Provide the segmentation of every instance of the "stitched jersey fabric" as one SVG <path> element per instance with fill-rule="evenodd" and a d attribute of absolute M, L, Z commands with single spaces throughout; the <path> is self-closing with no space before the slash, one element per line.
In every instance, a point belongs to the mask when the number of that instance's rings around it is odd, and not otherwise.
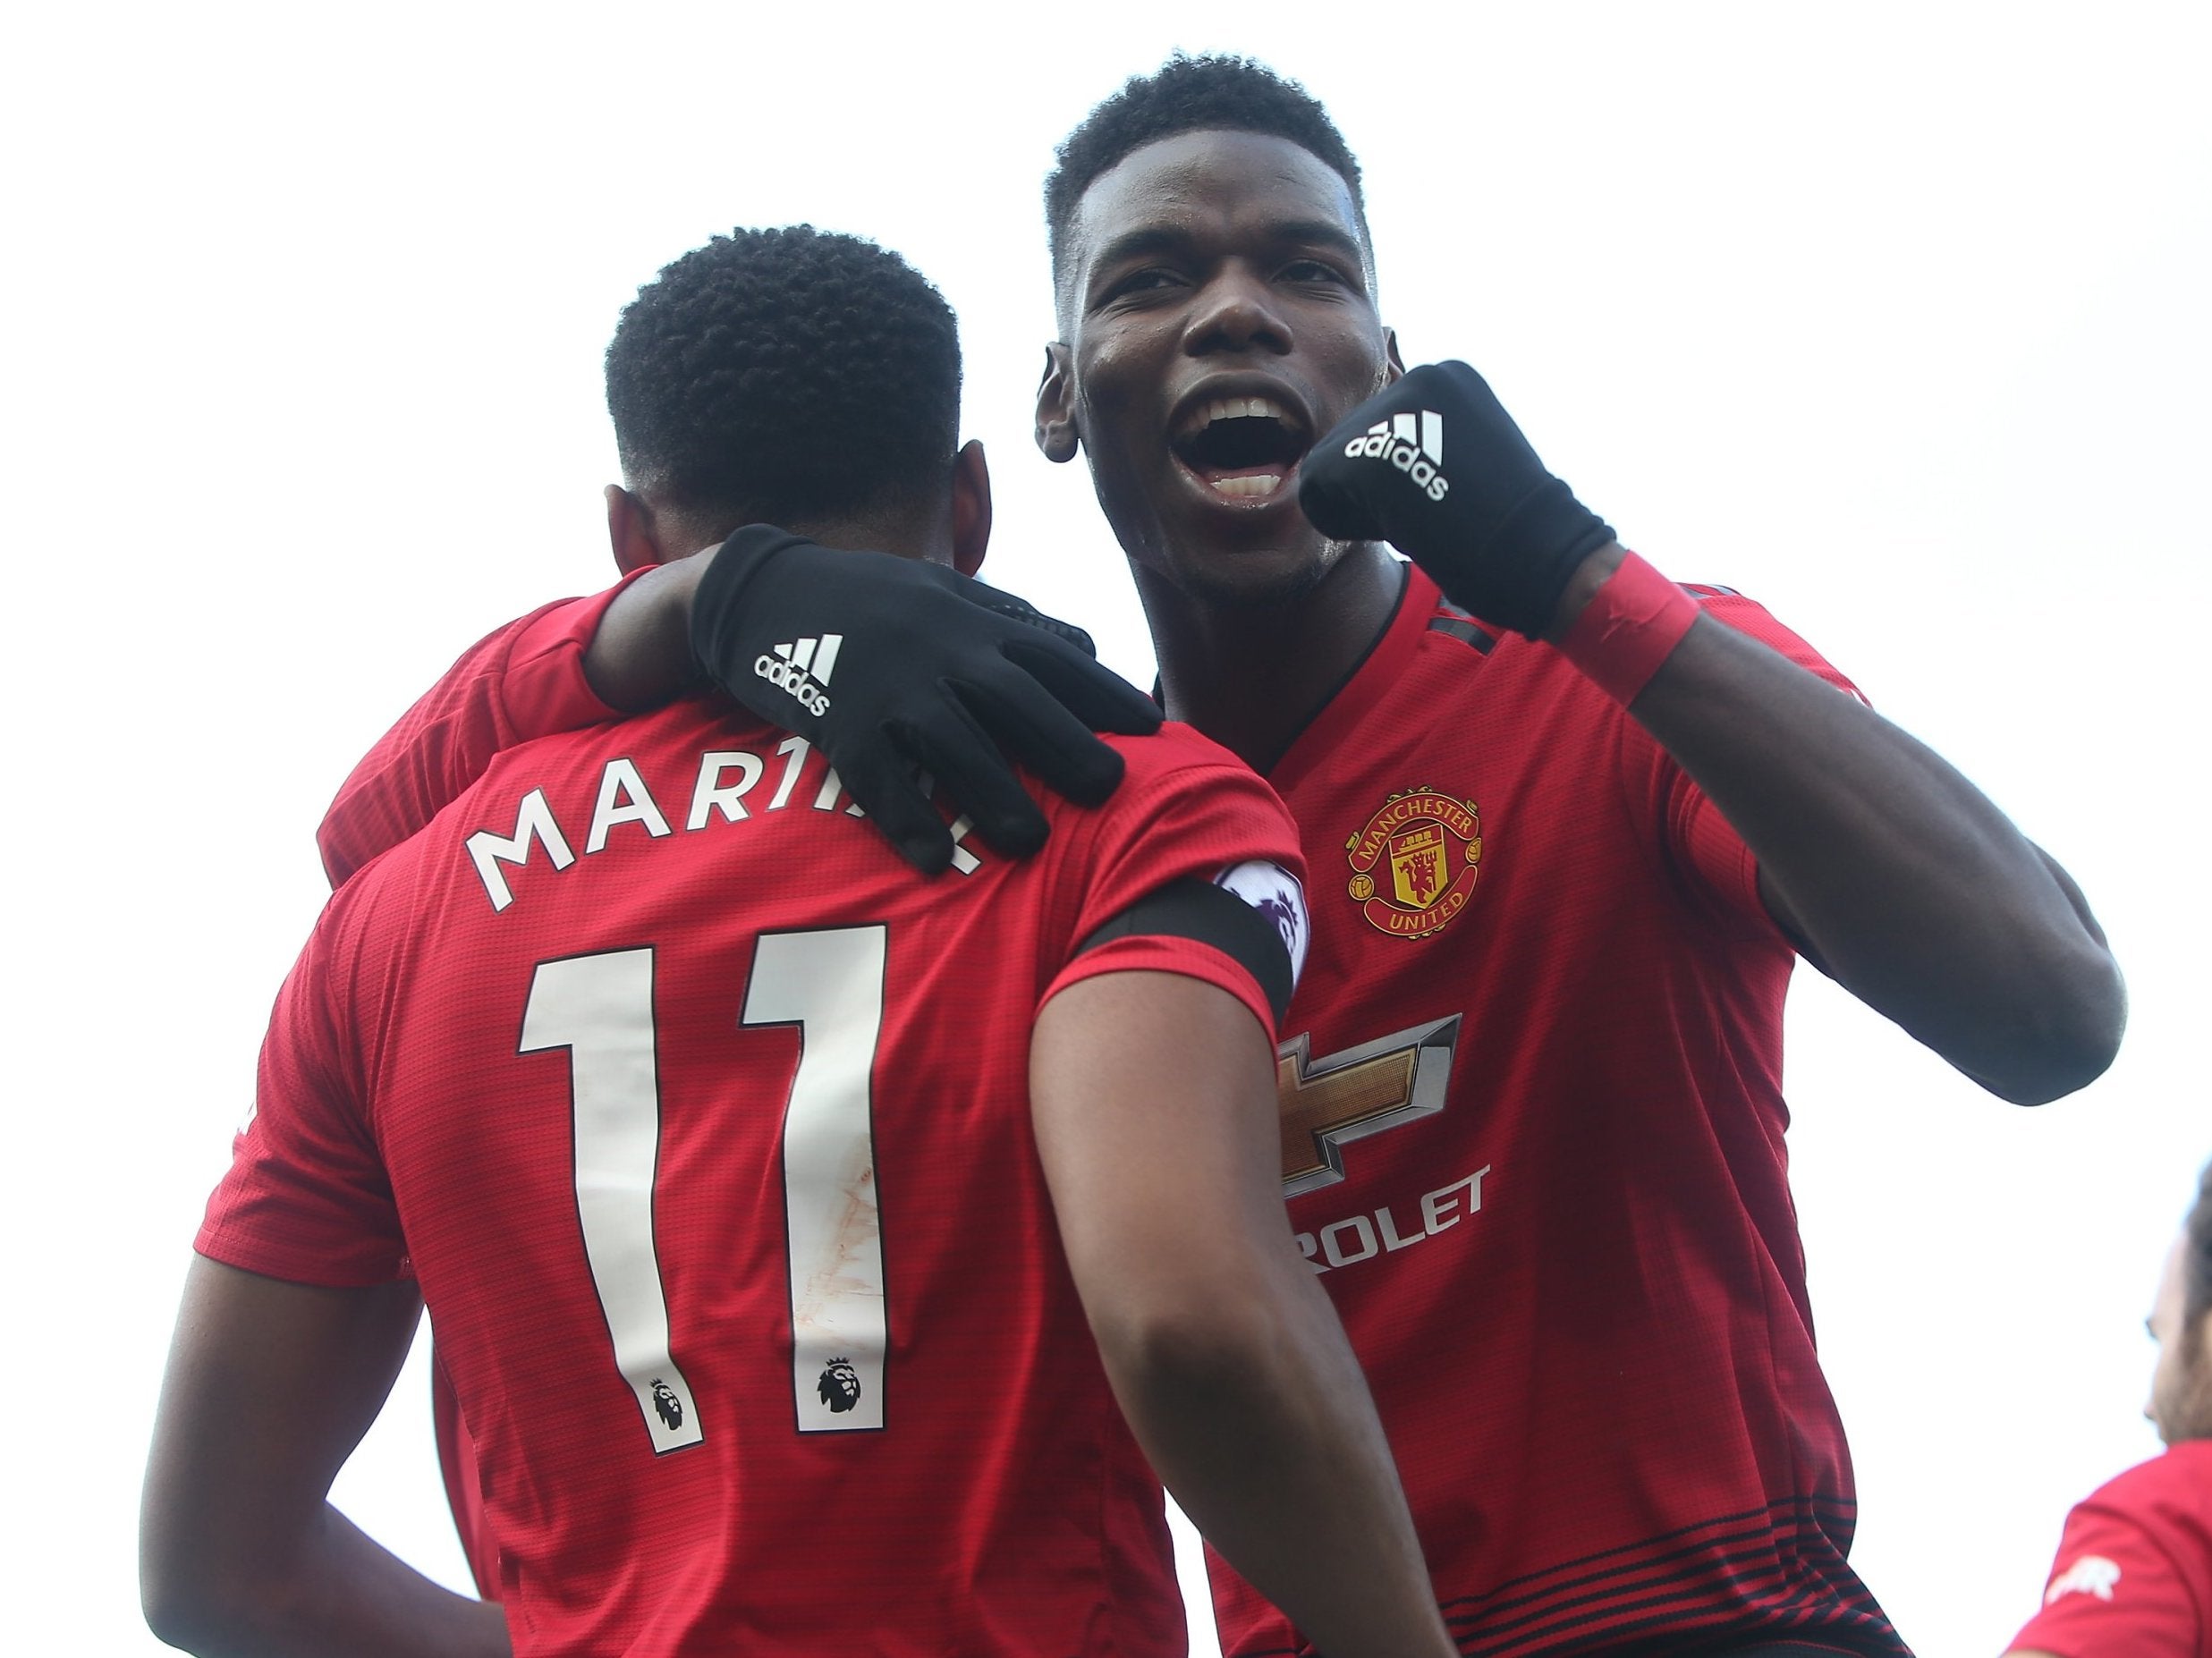
<path fill-rule="evenodd" d="M 1026 1063 L 1032 1018 L 1057 989 L 1098 971 L 1163 969 L 1224 987 L 1274 1028 L 1262 987 L 1232 956 L 1186 938 L 1133 935 L 1079 953 L 1098 926 L 1164 884 L 1252 862 L 1295 868 L 1294 832 L 1263 782 L 1186 728 L 1122 740 L 1128 781 L 1097 811 L 1047 799 L 1049 847 L 1017 863 L 967 839 L 954 869 L 928 880 L 903 865 L 808 747 L 706 701 L 509 750 L 424 833 L 360 872 L 334 899 L 281 994 L 261 1062 L 257 1106 L 198 1239 L 204 1255 L 262 1274 L 335 1286 L 417 1277 L 481 1465 L 482 1494 L 517 1652 L 1180 1654 L 1185 1643 L 1158 1489 L 1114 1405 L 1064 1264 L 1030 1124 Z"/>
<path fill-rule="evenodd" d="M 1451 1627 L 1470 1654 L 1631 1654 L 1667 1642 L 1798 1637 L 1890 1658 L 1907 1650 L 1845 1560 L 1857 1513 L 1846 1441 L 1818 1363 L 1787 1171 L 1781 1077 L 1782 1006 L 1793 956 L 1759 901 L 1756 859 L 1711 803 L 1648 736 L 1551 647 L 1485 627 L 1411 567 L 1395 616 L 1367 658 L 1268 774 L 1301 827 L 1314 938 L 1283 1042 L 1284 1158 L 1293 1222 L 1366 1366 Z M 528 672 L 455 673 L 419 706 L 440 710 L 441 729 L 547 731 L 580 717 L 581 660 L 605 598 L 541 610 L 513 627 Z M 1309 1651 L 1276 1611 L 1215 1561 L 1216 1609 L 1230 1658 Z M 1855 695 L 1847 680 L 1759 605 L 1722 588 L 1689 588 L 1705 611 Z M 334 808 L 324 838 L 362 835 L 356 793 Z M 394 824 L 424 809 L 420 799 L 383 808 Z"/>
<path fill-rule="evenodd" d="M 1484 628 L 1412 569 L 1398 613 L 1367 659 L 1270 774 L 1304 837 L 1315 940 L 1284 1029 L 1285 1170 L 1293 1222 L 1368 1370 L 1450 1626 L 1470 1654 L 1649 1652 L 1652 1641 L 1792 1635 L 1886 1655 L 1904 1650 L 1845 1560 L 1856 1509 L 1845 1440 L 1816 1358 L 1783 1139 L 1781 1011 L 1793 953 L 1762 907 L 1751 853 L 1659 746 L 1550 647 Z M 1242 1658 L 1310 1650 L 1270 1607 L 1216 1562 L 1216 1604 L 1227 1651 Z M 1849 690 L 1841 676 L 1755 604 L 1721 589 L 1690 588 L 1707 611 Z"/>

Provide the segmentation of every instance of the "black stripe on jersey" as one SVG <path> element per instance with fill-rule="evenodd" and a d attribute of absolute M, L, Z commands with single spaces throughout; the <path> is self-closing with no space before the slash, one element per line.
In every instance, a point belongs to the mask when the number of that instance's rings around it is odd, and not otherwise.
<path fill-rule="evenodd" d="M 1266 995 L 1278 1022 L 1285 1017 L 1294 984 L 1290 952 L 1277 926 L 1238 895 L 1214 883 L 1196 877 L 1183 877 L 1163 885 L 1103 925 L 1077 947 L 1076 955 L 1123 937 L 1161 935 L 1188 938 L 1221 951 L 1249 970 Z"/>
<path fill-rule="evenodd" d="M 1457 639 L 1486 656 L 1493 649 L 1497 642 L 1496 637 L 1478 624 L 1471 614 L 1446 602 L 1441 602 L 1437 612 L 1428 623 L 1428 630 Z"/>
<path fill-rule="evenodd" d="M 1882 1658 L 1909 1658 L 1909 1652 L 1845 1561 L 1838 1539 L 1849 1539 L 1856 1505 L 1840 1499 L 1803 1497 L 1722 1517 L 1510 1580 L 1485 1595 L 1456 1597 L 1441 1607 L 1462 1645 L 1498 1658 L 1532 1654 L 1643 1652 L 1653 1635 L 1699 1637 L 1699 1650 L 1719 1654 L 1747 1643 L 1801 1640 Z M 1684 1650 L 1671 1638 L 1664 1650 Z"/>

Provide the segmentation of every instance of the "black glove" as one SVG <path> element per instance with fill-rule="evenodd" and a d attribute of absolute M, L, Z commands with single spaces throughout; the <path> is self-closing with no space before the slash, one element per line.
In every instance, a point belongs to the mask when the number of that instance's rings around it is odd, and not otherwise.
<path fill-rule="evenodd" d="M 1318 442 L 1300 464 L 1300 506 L 1324 535 L 1344 540 L 1388 540 L 1434 578 L 1453 603 L 1486 620 L 1538 638 L 1549 624 L 1573 571 L 1589 554 L 1615 538 L 1614 532 L 1549 473 L 1480 376 L 1462 361 L 1420 366 L 1361 406 Z"/>
<path fill-rule="evenodd" d="M 811 741 L 829 757 L 845 788 L 911 864 L 931 873 L 949 864 L 953 846 L 946 823 L 913 778 L 914 766 L 927 769 L 996 850 L 1015 857 L 1036 851 L 1047 836 L 1045 817 L 1013 771 L 1012 760 L 1029 766 L 1051 789 L 1083 805 L 1103 802 L 1123 777 L 1123 759 L 1092 732 L 1148 733 L 1162 718 L 1152 700 L 1094 661 L 1092 642 L 1082 630 L 1042 614 L 1021 599 L 933 563 L 877 553 L 834 550 L 768 525 L 742 528 L 724 543 L 699 581 L 691 605 L 691 647 L 703 672 L 755 714 Z"/>

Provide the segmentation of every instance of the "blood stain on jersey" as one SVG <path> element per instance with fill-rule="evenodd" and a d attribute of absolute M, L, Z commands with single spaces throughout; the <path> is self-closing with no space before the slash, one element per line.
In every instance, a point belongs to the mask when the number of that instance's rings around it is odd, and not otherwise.
<path fill-rule="evenodd" d="M 818 1380 L 818 1394 L 833 1413 L 849 1412 L 858 1406 L 861 1393 L 861 1385 L 859 1375 L 847 1358 L 834 1358 L 825 1367 Z"/>
<path fill-rule="evenodd" d="M 681 1427 L 684 1417 L 682 1405 L 679 1398 L 665 1379 L 656 1378 L 648 1384 L 656 1411 L 666 1426 L 672 1431 Z"/>
<path fill-rule="evenodd" d="M 1427 788 L 1393 794 L 1360 831 L 1346 840 L 1346 850 L 1353 873 L 1347 890 L 1370 925 L 1393 936 L 1415 938 L 1431 935 L 1458 916 L 1470 899 L 1483 848 L 1479 813 L 1474 802 L 1456 800 Z"/>

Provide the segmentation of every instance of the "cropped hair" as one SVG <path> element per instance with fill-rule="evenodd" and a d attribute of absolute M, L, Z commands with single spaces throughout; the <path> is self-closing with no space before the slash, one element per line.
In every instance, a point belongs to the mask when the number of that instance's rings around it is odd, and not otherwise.
<path fill-rule="evenodd" d="M 2184 1350 L 2192 1354 L 2197 1350 L 2206 1313 L 2212 1312 L 2212 1163 L 2200 1173 L 2199 1194 L 2184 1222 L 2182 1248 L 2183 1325 Z"/>
<path fill-rule="evenodd" d="M 1138 148 L 1157 140 L 1195 131 L 1232 130 L 1281 138 L 1301 147 L 1341 176 L 1349 189 L 1360 240 L 1369 244 L 1360 165 L 1323 106 L 1300 85 L 1252 59 L 1231 55 L 1177 55 L 1149 76 L 1134 77 L 1093 109 L 1060 146 L 1044 191 L 1055 287 L 1064 282 L 1075 207 L 1092 183 Z"/>
<path fill-rule="evenodd" d="M 961 368 L 955 316 L 937 290 L 896 254 L 864 239 L 800 226 L 731 232 L 666 265 L 623 311 L 606 357 L 606 395 L 624 475 L 631 486 L 682 512 L 726 522 L 787 522 L 891 507 L 944 487 L 957 445 Z"/>

